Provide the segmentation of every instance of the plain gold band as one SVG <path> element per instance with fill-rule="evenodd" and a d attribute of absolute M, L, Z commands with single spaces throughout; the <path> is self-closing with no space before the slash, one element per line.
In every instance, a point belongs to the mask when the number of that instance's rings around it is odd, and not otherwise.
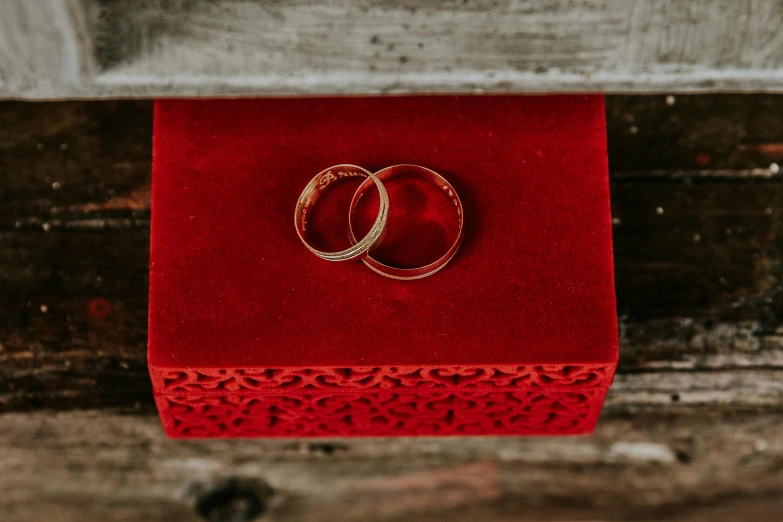
<path fill-rule="evenodd" d="M 371 251 L 362 260 L 365 265 L 375 272 L 385 277 L 400 280 L 411 280 L 425 278 L 441 270 L 455 255 L 461 243 L 463 236 L 464 212 L 462 204 L 453 186 L 436 172 L 421 166 L 408 164 L 403 164 L 384 168 L 375 173 L 378 182 L 395 177 L 400 171 L 408 174 L 415 173 L 419 178 L 430 182 L 441 189 L 453 203 L 458 224 L 458 233 L 455 240 L 447 251 L 437 260 L 424 266 L 408 269 L 398 268 L 384 264 L 372 257 Z M 366 189 L 367 181 L 365 180 L 357 189 L 351 202 L 349 213 L 349 234 L 352 242 L 356 241 L 352 224 L 353 213 L 360 198 Z"/>

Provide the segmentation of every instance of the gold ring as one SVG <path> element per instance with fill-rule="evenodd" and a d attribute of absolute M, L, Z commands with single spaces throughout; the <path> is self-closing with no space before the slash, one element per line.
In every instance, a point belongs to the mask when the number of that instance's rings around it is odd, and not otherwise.
<path fill-rule="evenodd" d="M 347 164 L 340 164 L 328 168 L 316 175 L 307 185 L 297 201 L 294 220 L 297 233 L 304 245 L 314 254 L 320 258 L 330 261 L 346 261 L 359 258 L 367 254 L 368 250 L 381 240 L 387 221 L 389 205 L 389 200 L 387 192 L 380 180 L 372 173 L 358 166 Z M 336 252 L 327 252 L 316 249 L 305 239 L 309 215 L 314 205 L 328 187 L 335 182 L 356 177 L 367 178 L 366 182 L 373 181 L 378 190 L 380 203 L 377 217 L 372 226 L 365 237 L 358 241 L 352 236 L 352 246 L 347 249 Z"/>
<path fill-rule="evenodd" d="M 461 243 L 463 235 L 464 212 L 462 204 L 453 186 L 441 176 L 432 170 L 417 165 L 403 164 L 385 168 L 375 173 L 378 182 L 383 182 L 399 176 L 409 177 L 433 184 L 441 190 L 451 201 L 455 211 L 455 217 L 458 228 L 456 238 L 443 255 L 433 262 L 420 267 L 406 268 L 394 267 L 383 263 L 374 258 L 371 251 L 362 260 L 364 264 L 377 273 L 393 279 L 404 280 L 420 279 L 433 274 L 440 270 L 453 258 Z M 369 180 L 365 180 L 357 189 L 351 202 L 349 213 L 349 234 L 352 243 L 356 241 L 352 220 L 357 204 L 369 187 Z"/>

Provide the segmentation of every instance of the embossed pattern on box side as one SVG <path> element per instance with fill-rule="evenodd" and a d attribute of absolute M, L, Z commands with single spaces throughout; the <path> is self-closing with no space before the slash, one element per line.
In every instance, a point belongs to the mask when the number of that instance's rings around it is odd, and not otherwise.
<path fill-rule="evenodd" d="M 247 437 L 368 436 L 451 435 L 563 435 L 589 433 L 596 424 L 606 389 L 593 389 L 574 391 L 516 391 L 490 392 L 470 391 L 385 392 L 366 394 L 324 392 L 290 395 L 168 395 L 156 397 L 164 428 L 169 436 L 180 438 Z"/>

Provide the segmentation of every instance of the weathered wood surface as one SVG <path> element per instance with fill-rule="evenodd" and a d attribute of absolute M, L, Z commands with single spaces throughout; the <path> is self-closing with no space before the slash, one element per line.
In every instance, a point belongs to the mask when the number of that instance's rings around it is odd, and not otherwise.
<path fill-rule="evenodd" d="M 390 0 L 265 2 L 250 0 L 144 0 L 6 0 L 0 4 L 0 97 L 43 99 L 83 97 L 156 96 L 307 95 L 318 94 L 444 92 L 584 92 L 783 91 L 783 4 L 775 0 L 591 0 L 582 2 L 539 0 L 487 0 L 400 2 Z"/>
<path fill-rule="evenodd" d="M 781 202 L 783 198 L 783 96 L 611 97 L 607 98 L 618 306 L 621 322 L 621 364 L 595 437 L 567 439 L 468 439 L 174 442 L 165 440 L 157 423 L 145 363 L 148 254 L 151 105 L 147 102 L 0 104 L 0 412 L 0 512 L 8 520 L 194 520 L 211 511 L 215 520 L 243 520 L 241 510 L 263 504 L 270 520 L 728 520 L 781 518 L 783 477 L 783 331 L 781 327 Z"/>
<path fill-rule="evenodd" d="M 596 435 L 584 438 L 355 439 L 340 441 L 232 441 L 186 442 L 165 440 L 155 418 L 83 412 L 5 415 L 0 433 L 0 489 L 0 512 L 13 522 L 74 521 L 202 521 L 199 511 L 212 515 L 212 520 L 244 521 L 243 511 L 257 505 L 267 511 L 265 520 L 284 521 L 479 521 L 646 520 L 732 522 L 740 520 L 779 520 L 782 512 L 783 411 L 715 407 L 694 412 L 687 408 L 648 409 L 631 418 L 610 415 L 601 422 Z"/>

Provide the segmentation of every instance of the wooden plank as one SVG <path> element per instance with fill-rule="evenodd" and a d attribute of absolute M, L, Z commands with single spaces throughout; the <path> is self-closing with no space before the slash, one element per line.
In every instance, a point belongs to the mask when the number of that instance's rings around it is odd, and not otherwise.
<path fill-rule="evenodd" d="M 726 317 L 772 321 L 780 310 L 780 253 L 776 240 L 780 224 L 779 210 L 783 195 L 781 179 L 777 178 L 768 182 L 744 183 L 712 181 L 704 184 L 690 179 L 685 183 L 667 181 L 634 182 L 618 181 L 611 184 L 614 226 L 618 314 L 628 317 L 687 316 L 697 306 L 704 315 L 718 321 Z"/>
<path fill-rule="evenodd" d="M 622 520 L 729 521 L 750 519 L 776 520 L 783 508 L 778 491 L 783 487 L 783 412 L 776 410 L 744 410 L 720 408 L 685 410 L 674 407 L 665 412 L 645 410 L 631 419 L 607 411 L 594 436 L 567 438 L 425 438 L 326 440 L 254 440 L 174 441 L 165 439 L 155 418 L 90 412 L 6 414 L 0 436 L 0 512 L 16 522 L 148 520 L 251 520 L 250 508 L 265 512 L 266 519 L 283 521 L 372 520 L 502 520 Z"/>
<path fill-rule="evenodd" d="M 285 95 L 460 92 L 602 92 L 783 91 L 783 37 L 779 30 L 783 17 L 780 3 L 763 0 L 592 0 L 580 2 L 537 0 L 476 0 L 419 3 L 367 0 L 347 4 L 328 0 L 274 3 L 249 0 L 183 1 L 50 0 L 39 2 L 13 1 L 2 5 L 0 40 L 0 97 L 43 99 L 76 97 Z"/>
<path fill-rule="evenodd" d="M 778 171 L 783 164 L 783 122 L 779 115 L 783 112 L 783 97 L 771 95 L 722 95 L 611 96 L 606 98 L 607 125 L 610 168 L 613 179 L 671 178 L 681 171 L 689 178 L 719 177 L 725 179 L 738 175 L 744 179 L 748 171 L 770 172 L 770 165 L 777 161 Z"/>
<path fill-rule="evenodd" d="M 82 89 L 85 79 L 94 73 L 92 37 L 89 31 L 88 0 L 4 0 L 0 8 L 0 97 L 33 95 L 47 92 L 55 96 L 66 96 L 70 92 L 77 92 Z"/>
<path fill-rule="evenodd" d="M 783 333 L 780 323 L 782 271 L 779 245 L 783 176 L 770 173 L 770 164 L 783 158 L 748 147 L 783 142 L 783 124 L 773 117 L 783 109 L 783 96 L 678 96 L 672 105 L 662 96 L 609 98 L 607 105 L 612 182 L 618 306 L 621 317 L 621 371 L 608 402 L 625 412 L 680 403 L 693 408 L 706 404 L 771 405 L 780 404 L 779 373 L 783 367 Z M 154 414 L 145 360 L 148 260 L 151 103 L 144 102 L 40 104 L 8 103 L 0 106 L 0 201 L 0 315 L 8 320 L 0 323 L 0 409 L 7 411 L 105 409 Z M 746 177 L 736 173 L 764 167 L 770 176 Z M 699 166 L 695 158 L 706 149 L 711 156 L 709 165 Z M 627 132 L 632 123 L 640 126 L 637 133 Z M 712 166 L 725 174 L 712 176 Z"/>

